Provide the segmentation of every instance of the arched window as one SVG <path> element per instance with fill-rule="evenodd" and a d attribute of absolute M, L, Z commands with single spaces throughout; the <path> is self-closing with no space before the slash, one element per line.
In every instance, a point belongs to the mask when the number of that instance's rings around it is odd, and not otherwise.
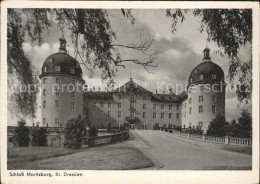
<path fill-rule="evenodd" d="M 204 74 L 200 74 L 199 79 L 202 80 L 204 79 Z"/>
<path fill-rule="evenodd" d="M 44 73 L 47 72 L 48 69 L 46 65 L 45 67 L 44 65 L 43 70 Z"/>
<path fill-rule="evenodd" d="M 212 74 L 212 79 L 216 79 L 217 77 L 217 75 L 216 74 Z"/>

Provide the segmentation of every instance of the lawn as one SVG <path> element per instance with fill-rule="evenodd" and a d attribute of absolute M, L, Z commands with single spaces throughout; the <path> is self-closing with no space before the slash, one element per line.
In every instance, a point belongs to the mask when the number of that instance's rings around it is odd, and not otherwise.
<path fill-rule="evenodd" d="M 73 150 L 67 149 L 63 147 L 14 147 L 10 149 L 9 148 L 8 163 L 8 169 L 11 168 L 15 168 L 21 163 L 33 161 L 38 160 L 46 159 L 50 158 L 55 157 L 66 155 L 78 152 L 83 150 Z"/>
<path fill-rule="evenodd" d="M 10 154 L 8 160 L 8 169 L 13 170 L 11 169 L 36 170 L 118 170 L 139 169 L 153 166 L 153 162 L 149 159 L 140 151 L 126 142 L 116 144 L 90 148 L 79 151 L 74 151 L 68 150 L 64 148 L 42 147 L 37 148 L 33 147 L 29 147 L 19 148 L 17 147 L 10 150 Z"/>

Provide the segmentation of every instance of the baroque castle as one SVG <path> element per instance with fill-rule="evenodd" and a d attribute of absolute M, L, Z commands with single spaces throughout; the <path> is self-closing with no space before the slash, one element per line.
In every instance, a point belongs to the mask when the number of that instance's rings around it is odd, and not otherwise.
<path fill-rule="evenodd" d="M 178 95 L 173 93 L 169 94 L 162 94 L 154 93 L 146 89 L 134 82 L 132 78 L 125 84 L 112 92 L 91 91 L 83 92 L 83 90 L 71 90 L 67 89 L 60 91 L 60 86 L 75 84 L 83 85 L 85 82 L 82 77 L 83 72 L 77 60 L 76 60 L 67 53 L 66 46 L 66 40 L 63 36 L 59 39 L 60 43 L 60 47 L 58 52 L 47 57 L 42 66 L 42 73 L 40 77 L 43 90 L 41 96 L 42 106 L 42 117 L 41 126 L 50 127 L 64 127 L 67 121 L 72 118 L 76 118 L 79 114 L 84 116 L 95 125 L 107 128 L 109 122 L 113 126 L 117 126 L 126 122 L 135 122 L 130 124 L 130 129 L 152 129 L 157 126 L 159 127 L 172 125 L 172 127 L 193 128 L 199 128 L 206 132 L 209 124 L 218 114 L 225 115 L 225 90 L 224 73 L 221 67 L 211 61 L 210 54 L 210 49 L 206 47 L 204 51 L 204 56 L 202 62 L 193 69 L 189 76 L 187 90 Z M 54 85 L 58 89 L 53 89 Z"/>

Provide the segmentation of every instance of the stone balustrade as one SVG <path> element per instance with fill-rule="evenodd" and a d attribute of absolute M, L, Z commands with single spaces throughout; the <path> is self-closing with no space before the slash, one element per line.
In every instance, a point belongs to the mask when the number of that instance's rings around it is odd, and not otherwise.
<path fill-rule="evenodd" d="M 91 137 L 82 137 L 82 147 L 95 147 L 93 146 L 108 144 L 113 143 L 120 142 L 129 138 L 129 130 L 126 130 L 126 131 L 114 134 L 101 136 Z"/>
<path fill-rule="evenodd" d="M 214 136 L 204 135 L 185 133 L 180 131 L 176 131 L 176 130 L 171 129 L 169 130 L 163 130 L 164 131 L 173 134 L 173 135 L 185 138 L 191 139 L 198 140 L 206 142 L 210 142 L 226 144 L 234 145 L 245 146 L 252 146 L 252 139 L 242 138 L 226 136 Z M 163 129 L 159 129 L 161 130 Z"/>

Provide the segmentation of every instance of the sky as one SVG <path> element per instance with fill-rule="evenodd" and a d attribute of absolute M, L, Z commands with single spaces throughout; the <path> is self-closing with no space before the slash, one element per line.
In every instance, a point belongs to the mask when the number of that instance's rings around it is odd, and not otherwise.
<path fill-rule="evenodd" d="M 194 17 L 190 14 L 187 14 L 184 22 L 177 25 L 177 30 L 173 35 L 171 25 L 172 23 L 170 18 L 166 18 L 165 10 L 137 10 L 131 12 L 136 20 L 134 25 L 130 24 L 130 20 L 124 18 L 120 10 L 109 10 L 109 18 L 113 29 L 117 35 L 117 39 L 115 43 L 126 45 L 130 43 L 137 43 L 141 33 L 143 38 L 147 38 L 147 32 L 154 36 L 154 40 L 150 50 L 156 50 L 160 52 L 155 62 L 159 67 L 148 69 L 153 73 L 148 73 L 142 66 L 134 64 L 126 64 L 126 68 L 118 67 L 117 75 L 114 81 L 116 85 L 123 84 L 129 81 L 131 67 L 131 75 L 134 81 L 141 84 L 145 83 L 148 90 L 155 92 L 157 84 L 175 84 L 187 82 L 190 73 L 195 66 L 202 62 L 203 56 L 203 51 L 207 44 L 211 51 L 211 60 L 222 67 L 226 77 L 225 82 L 229 84 L 227 77 L 228 71 L 228 58 L 217 55 L 216 51 L 220 49 L 213 42 L 207 43 L 207 37 L 206 33 L 200 33 L 199 29 L 200 25 L 200 19 Z M 58 52 L 59 44 L 58 40 L 61 35 L 61 31 L 54 23 L 49 32 L 44 33 L 43 38 L 44 43 L 40 46 L 27 40 L 24 44 L 24 49 L 31 59 L 33 64 L 39 72 L 45 59 L 51 54 Z M 242 108 L 247 108 L 251 113 L 251 102 L 248 105 L 242 104 L 238 107 L 237 95 L 233 92 L 226 92 L 226 119 L 230 121 L 231 119 L 238 118 Z M 95 70 L 95 75 L 90 79 L 90 72 L 82 65 L 83 72 L 83 77 L 88 86 L 94 86 L 102 81 L 99 70 Z M 137 58 L 142 61 L 147 59 L 135 51 L 127 49 L 120 49 L 120 54 L 123 59 L 133 58 Z M 70 39 L 70 33 L 65 27 L 64 33 L 68 43 L 67 49 L 70 55 L 74 57 L 74 46 Z M 239 50 L 240 58 L 245 59 L 250 58 L 251 52 L 251 46 L 247 45 Z M 36 117 L 40 117 L 40 107 L 37 111 Z M 38 98 L 38 107 L 40 106 L 40 95 Z"/>

